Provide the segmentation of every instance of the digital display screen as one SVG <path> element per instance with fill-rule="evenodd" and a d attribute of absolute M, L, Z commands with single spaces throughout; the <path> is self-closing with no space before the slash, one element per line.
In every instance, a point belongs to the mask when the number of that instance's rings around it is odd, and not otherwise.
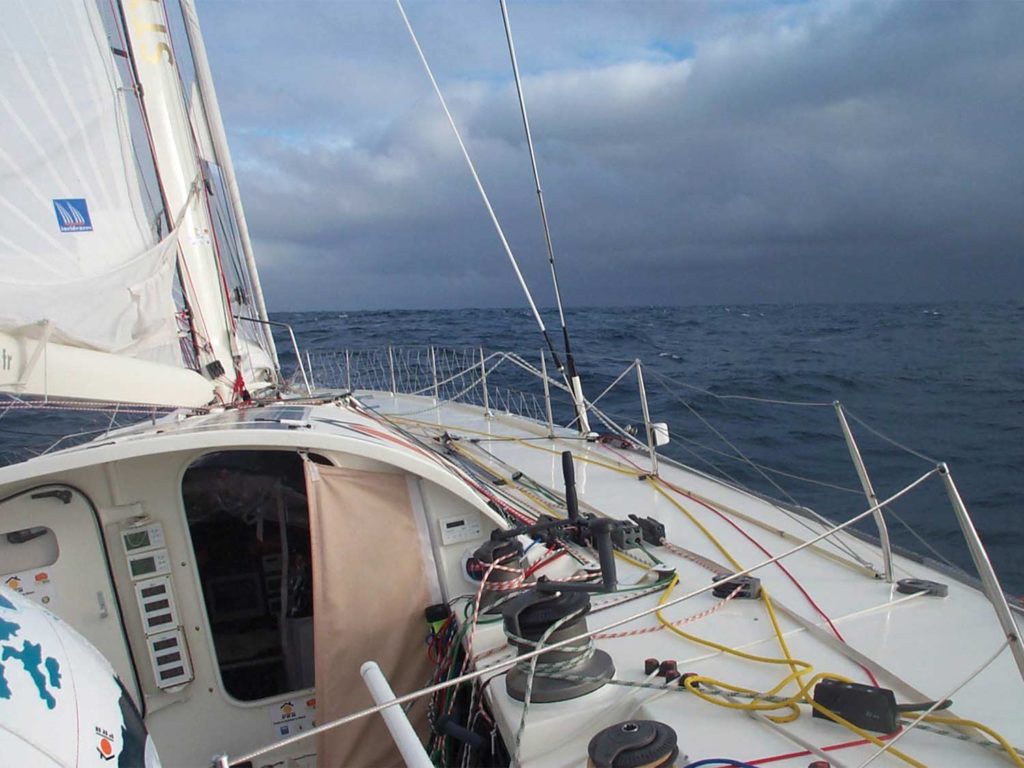
<path fill-rule="evenodd" d="M 159 671 L 159 677 L 164 680 L 179 676 L 184 675 L 184 668 L 180 666 Z"/>
<path fill-rule="evenodd" d="M 155 557 L 146 557 L 130 561 L 130 568 L 133 576 L 139 576 L 155 572 L 157 570 L 157 566 Z"/>
<path fill-rule="evenodd" d="M 141 590 L 142 597 L 147 599 L 156 596 L 161 596 L 166 594 L 166 588 L 161 584 L 159 585 L 145 588 Z"/>
<path fill-rule="evenodd" d="M 124 535 L 125 548 L 129 551 L 148 547 L 152 544 L 148 530 L 138 531 L 126 532 Z"/>
<path fill-rule="evenodd" d="M 451 529 L 459 527 L 465 525 L 465 521 L 461 520 L 446 523 L 446 528 Z"/>
<path fill-rule="evenodd" d="M 152 648 L 156 651 L 160 651 L 172 648 L 177 648 L 178 644 L 177 639 L 173 638 L 155 642 Z"/>
<path fill-rule="evenodd" d="M 157 626 L 171 622 L 172 618 L 170 613 L 154 616 L 149 618 L 147 622 L 150 627 Z"/>

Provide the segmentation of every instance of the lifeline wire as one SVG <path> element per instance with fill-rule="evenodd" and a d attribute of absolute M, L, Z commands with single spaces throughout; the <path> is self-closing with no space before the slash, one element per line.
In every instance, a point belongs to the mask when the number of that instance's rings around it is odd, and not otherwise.
<path fill-rule="evenodd" d="M 395 0 L 396 4 L 427 74 L 440 101 L 443 110 L 447 118 L 486 208 L 527 300 L 557 369 L 563 372 L 563 366 L 555 349 L 542 319 L 508 242 L 473 162 L 438 84 L 403 7 L 401 0 Z"/>
<path fill-rule="evenodd" d="M 910 448 L 880 432 L 852 413 L 844 406 L 845 414 L 880 439 L 907 453 L 930 463 L 940 463 L 936 459 Z"/>
<path fill-rule="evenodd" d="M 946 694 L 937 698 L 935 702 L 901 730 L 895 737 L 885 743 L 886 744 L 858 766 L 858 768 L 865 768 L 883 754 L 891 749 L 889 748 L 920 723 L 925 720 L 936 710 L 941 707 L 944 702 L 948 701 L 965 686 L 977 677 L 998 658 L 1010 643 L 1009 639 L 1005 639 L 999 646 L 993 654 L 980 666 Z"/>

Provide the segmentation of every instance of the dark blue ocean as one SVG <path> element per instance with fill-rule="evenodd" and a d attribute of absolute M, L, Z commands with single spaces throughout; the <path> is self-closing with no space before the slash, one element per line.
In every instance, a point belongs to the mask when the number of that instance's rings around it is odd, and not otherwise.
<path fill-rule="evenodd" d="M 933 459 L 947 462 L 1007 591 L 1024 594 L 1024 560 L 1019 556 L 1024 540 L 1024 350 L 1019 331 L 1024 321 L 1024 304 L 946 304 L 774 305 L 576 309 L 566 313 L 576 360 L 587 396 L 594 399 L 636 358 L 642 359 L 652 420 L 669 422 L 673 441 L 661 451 L 692 466 L 733 479 L 772 496 L 807 506 L 837 521 L 867 508 L 831 403 L 838 399 L 845 406 L 879 498 L 891 495 L 933 467 Z M 432 311 L 343 311 L 275 314 L 273 318 L 293 325 L 302 351 L 437 347 L 514 351 L 538 365 L 543 342 L 529 312 L 520 308 Z M 927 548 L 974 573 L 942 482 L 935 478 L 894 505 L 894 513 L 918 533 L 919 540 L 892 516 L 889 530 L 895 543 L 929 555 Z M 10 414 L 0 422 L 0 450 L 29 442 L 28 432 L 42 436 L 35 444 L 49 444 L 67 423 L 58 415 Z M 642 423 L 635 376 L 631 374 L 597 404 L 621 423 Z M 528 379 L 505 369 L 506 384 L 541 392 Z M 285 336 L 277 342 L 286 369 L 295 367 Z M 553 339 L 560 344 L 557 313 L 544 312 Z M 819 405 L 782 405 L 722 396 L 739 396 Z M 567 399 L 556 396 L 555 414 L 568 419 Z M 914 455 L 879 437 L 864 424 L 921 455 Z"/>
<path fill-rule="evenodd" d="M 635 357 L 643 360 L 652 420 L 669 422 L 673 441 L 661 450 L 680 461 L 742 482 L 772 496 L 804 504 L 837 521 L 857 513 L 867 506 L 831 406 L 786 406 L 719 398 L 680 386 L 686 384 L 719 394 L 829 404 L 836 399 L 870 427 L 924 456 L 947 462 L 1008 592 L 1024 594 L 1024 509 L 1024 348 L 1019 333 L 1024 321 L 1024 304 L 947 304 L 778 305 L 606 308 L 577 309 L 567 313 L 573 349 L 587 396 L 596 398 Z M 543 342 L 530 313 L 524 309 L 446 311 L 376 311 L 279 314 L 276 319 L 293 324 L 302 349 L 409 347 L 431 345 L 515 351 L 537 364 Z M 973 574 L 951 506 L 937 477 L 893 506 L 896 513 L 939 553 Z M 850 419 L 879 499 L 893 494 L 935 465 L 895 447 Z M 635 377 L 630 375 L 598 404 L 622 423 L 642 423 Z M 893 541 L 919 552 L 932 554 L 894 518 L 889 521 Z M 557 346 L 560 341 L 557 313 L 548 310 L 544 319 Z M 735 456 L 734 446 L 750 461 L 764 467 L 763 475 Z M 569 413 L 564 396 L 558 411 L 566 421 Z M 842 486 L 846 491 L 818 485 L 810 480 Z"/>

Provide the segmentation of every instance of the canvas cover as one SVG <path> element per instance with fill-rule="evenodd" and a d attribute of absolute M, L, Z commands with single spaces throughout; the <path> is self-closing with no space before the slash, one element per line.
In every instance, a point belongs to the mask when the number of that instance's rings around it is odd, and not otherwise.
<path fill-rule="evenodd" d="M 432 669 L 426 657 L 424 608 L 431 602 L 429 584 L 434 579 L 433 562 L 427 562 L 404 474 L 372 472 L 319 465 L 306 461 L 306 481 L 310 508 L 313 570 L 315 667 L 318 723 L 324 723 L 373 705 L 358 669 L 366 660 L 376 660 L 398 696 L 422 687 L 428 682 Z M 319 735 L 317 764 L 325 768 L 371 768 L 404 765 L 381 717 L 376 714 Z M 419 700 L 410 712 L 410 719 L 421 736 L 426 734 L 426 700 Z"/>

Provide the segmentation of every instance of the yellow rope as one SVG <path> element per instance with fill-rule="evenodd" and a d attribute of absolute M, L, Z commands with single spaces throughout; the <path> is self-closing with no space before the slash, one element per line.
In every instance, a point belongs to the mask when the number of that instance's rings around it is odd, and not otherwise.
<path fill-rule="evenodd" d="M 885 741 L 857 726 L 813 700 L 810 692 L 817 683 L 826 678 L 849 682 L 845 677 L 830 673 L 818 673 L 805 683 L 802 677 L 813 671 L 813 665 L 792 657 L 779 623 L 770 597 L 762 586 L 763 601 L 774 631 L 785 658 L 781 659 L 756 655 L 687 633 L 670 623 L 659 610 L 655 615 L 668 630 L 692 642 L 741 658 L 761 663 L 789 666 L 791 672 L 768 692 L 759 692 L 700 675 L 688 676 L 684 682 L 686 689 L 705 701 L 730 709 L 762 712 L 789 709 L 786 715 L 766 715 L 776 723 L 794 722 L 800 715 L 799 702 L 805 702 L 829 719 L 841 725 L 860 737 L 879 747 L 886 747 L 886 751 L 915 768 L 927 768 L 927 766 L 893 747 L 888 747 Z M 926 722 L 972 728 L 989 736 L 1001 746 L 1015 766 L 1024 768 L 1024 762 L 1013 746 L 995 730 L 976 721 L 930 715 L 923 718 Z M 646 476 L 652 486 L 695 525 L 736 570 L 743 570 L 742 566 L 710 531 L 660 484 L 655 476 Z M 795 695 L 780 701 L 753 700 L 749 702 L 735 702 L 709 694 L 698 687 L 701 683 L 725 690 L 765 698 L 775 696 L 794 680 L 799 686 Z M 588 457 L 576 456 L 576 460 L 629 476 L 640 477 L 644 473 Z M 679 580 L 675 574 L 658 601 L 660 606 L 666 602 Z M 557 455 L 561 452 L 516 438 L 517 443 L 529 448 Z M 616 555 L 637 565 L 647 566 L 617 551 Z M 487 434 L 459 427 L 462 431 L 483 435 Z M 548 506 L 534 498 L 542 506 Z"/>
<path fill-rule="evenodd" d="M 827 677 L 846 681 L 843 677 L 828 673 L 819 673 L 805 683 L 802 676 L 813 672 L 813 665 L 792 657 L 767 590 L 762 587 L 764 604 L 785 659 L 773 659 L 753 655 L 687 634 L 669 625 L 668 628 L 694 642 L 716 648 L 726 653 L 762 663 L 787 664 L 792 672 L 769 691 L 761 693 L 703 676 L 694 676 L 687 679 L 684 687 L 706 701 L 731 709 L 750 711 L 771 711 L 781 709 L 789 710 L 787 715 L 766 716 L 777 723 L 793 722 L 801 715 L 797 704 L 803 701 L 862 738 L 881 747 L 885 742 L 815 702 L 809 692 L 818 681 Z M 767 697 L 774 696 L 793 681 L 797 682 L 799 688 L 796 694 L 781 702 L 733 702 L 704 693 L 696 687 L 701 681 L 722 689 Z M 743 570 L 739 563 L 707 528 L 653 478 L 648 478 L 654 488 L 690 520 L 737 570 Z M 925 768 L 924 764 L 891 747 L 888 752 L 916 768 Z M 656 614 L 662 624 L 669 624 L 659 610 Z M 669 589 L 659 602 L 667 602 Z M 671 582 L 668 588 L 674 588 L 676 582 Z"/>
<path fill-rule="evenodd" d="M 923 717 L 924 721 L 931 723 L 938 723 L 948 725 L 953 725 L 972 728 L 988 735 L 999 743 L 1013 763 L 1020 768 L 1024 768 L 1024 762 L 1018 752 L 1006 739 L 993 729 L 978 722 L 960 718 L 945 717 L 933 714 Z"/>

